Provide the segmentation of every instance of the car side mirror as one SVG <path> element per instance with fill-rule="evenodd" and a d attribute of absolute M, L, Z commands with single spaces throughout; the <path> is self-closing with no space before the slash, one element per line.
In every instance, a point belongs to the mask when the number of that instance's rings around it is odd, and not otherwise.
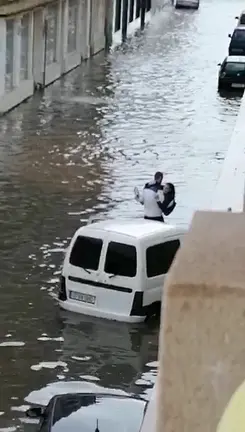
<path fill-rule="evenodd" d="M 239 19 L 238 15 L 237 17 L 236 15 L 235 19 Z"/>
<path fill-rule="evenodd" d="M 30 418 L 41 418 L 43 416 L 44 412 L 44 408 L 38 407 L 34 407 L 29 409 L 26 411 L 26 416 Z"/>
<path fill-rule="evenodd" d="M 231 34 L 228 34 L 228 37 L 231 38 Z"/>
<path fill-rule="evenodd" d="M 221 63 L 216 64 L 219 66 L 221 66 Z"/>

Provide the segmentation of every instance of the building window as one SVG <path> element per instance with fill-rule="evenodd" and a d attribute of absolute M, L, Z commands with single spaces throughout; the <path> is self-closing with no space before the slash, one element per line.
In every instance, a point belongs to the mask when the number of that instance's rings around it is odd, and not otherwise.
<path fill-rule="evenodd" d="M 133 277 L 136 275 L 137 268 L 136 255 L 136 250 L 135 246 L 114 242 L 110 242 L 108 246 L 105 265 L 105 273 L 107 273 L 120 276 Z"/>
<path fill-rule="evenodd" d="M 89 272 L 89 270 L 98 270 L 100 258 L 103 242 L 101 239 L 90 237 L 82 236 L 78 236 L 71 252 L 70 259 L 70 264 L 74 266 L 79 267 Z"/>
<path fill-rule="evenodd" d="M 140 14 L 141 4 L 141 0 L 136 0 L 136 19 L 139 18 Z"/>
<path fill-rule="evenodd" d="M 68 30 L 67 50 L 69 53 L 75 51 L 76 51 L 77 45 L 77 32 L 78 12 L 78 1 L 76 0 L 69 0 L 69 3 Z"/>
<path fill-rule="evenodd" d="M 46 62 L 47 64 L 51 64 L 57 61 L 57 57 L 56 53 L 57 49 L 57 42 L 58 20 L 58 4 L 54 4 L 56 5 L 49 6 L 47 9 L 46 24 L 47 25 L 46 32 L 47 43 L 46 54 Z"/>
<path fill-rule="evenodd" d="M 7 20 L 6 23 L 6 57 L 5 78 L 5 89 L 8 91 L 13 89 L 13 81 L 14 59 L 14 20 Z"/>
<path fill-rule="evenodd" d="M 21 49 L 20 56 L 21 54 L 20 71 L 20 79 L 23 80 L 27 80 L 28 78 L 28 72 L 29 42 L 29 31 L 30 15 L 26 14 L 22 17 L 21 22 Z"/>
<path fill-rule="evenodd" d="M 135 0 L 130 0 L 129 7 L 129 23 L 133 21 L 134 19 L 134 6 Z"/>
<path fill-rule="evenodd" d="M 177 240 L 170 241 L 149 247 L 146 251 L 146 259 L 147 277 L 151 278 L 157 276 L 166 274 L 169 270 L 175 256 L 180 246 L 180 242 L 181 241 Z"/>
<path fill-rule="evenodd" d="M 115 15 L 115 32 L 119 31 L 121 27 L 121 16 L 122 4 L 122 0 L 116 0 Z"/>

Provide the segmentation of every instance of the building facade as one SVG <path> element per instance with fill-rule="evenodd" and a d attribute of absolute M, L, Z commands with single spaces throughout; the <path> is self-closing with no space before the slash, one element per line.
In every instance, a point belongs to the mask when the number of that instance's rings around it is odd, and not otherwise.
<path fill-rule="evenodd" d="M 151 5 L 150 0 L 43 0 L 24 0 L 7 2 L 7 0 L 0 0 L 0 113 L 6 112 L 33 94 L 36 89 L 45 87 L 80 64 L 82 60 L 87 58 L 104 49 L 106 45 L 116 45 L 140 27 L 141 17 L 141 8 L 145 10 L 144 16 L 145 22 L 149 20 Z"/>

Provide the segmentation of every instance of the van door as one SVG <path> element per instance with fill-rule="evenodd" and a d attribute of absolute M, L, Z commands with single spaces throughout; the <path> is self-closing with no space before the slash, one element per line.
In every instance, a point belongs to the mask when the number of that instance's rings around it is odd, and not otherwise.
<path fill-rule="evenodd" d="M 181 236 L 176 235 L 174 236 L 168 237 L 161 240 L 157 239 L 153 242 L 152 242 L 147 246 L 146 244 L 145 255 L 145 265 L 144 274 L 145 284 L 143 305 L 147 306 L 157 301 L 160 301 L 162 296 L 162 291 L 165 277 L 169 270 L 177 252 L 180 246 Z"/>
<path fill-rule="evenodd" d="M 106 253 L 105 252 L 102 274 L 103 272 L 103 281 L 104 287 L 108 290 L 109 294 L 104 296 L 104 303 L 103 308 L 110 310 L 116 311 L 121 315 L 129 316 L 133 300 L 135 288 L 138 280 L 138 268 L 137 264 L 138 260 L 138 250 L 133 238 L 113 234 L 113 239 L 108 235 L 108 241 Z"/>
<path fill-rule="evenodd" d="M 103 281 L 102 280 L 101 267 L 105 250 L 106 240 L 105 232 L 96 230 L 87 231 L 78 235 L 71 244 L 64 265 L 63 277 L 67 278 L 68 296 L 71 300 L 79 301 L 83 303 L 87 303 L 93 305 L 97 302 L 96 286 Z"/>

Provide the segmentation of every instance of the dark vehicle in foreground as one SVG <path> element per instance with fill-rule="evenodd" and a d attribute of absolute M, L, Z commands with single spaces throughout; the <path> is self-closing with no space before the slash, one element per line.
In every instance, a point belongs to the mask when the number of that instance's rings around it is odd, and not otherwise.
<path fill-rule="evenodd" d="M 223 64 L 219 63 L 218 66 L 220 66 L 218 81 L 218 90 L 233 88 L 236 89 L 240 89 L 245 88 L 245 56 L 229 56 L 224 59 Z"/>
<path fill-rule="evenodd" d="M 230 34 L 228 35 L 231 40 L 230 42 L 228 51 L 229 55 L 245 55 L 245 27 L 243 24 L 242 26 L 240 25 L 235 28 L 232 35 Z"/>
<path fill-rule="evenodd" d="M 146 401 L 140 398 L 112 394 L 94 393 L 68 393 L 70 394 L 57 395 L 53 397 L 45 408 L 41 407 L 34 407 L 27 410 L 26 414 L 28 418 L 40 418 L 40 420 L 36 430 L 40 432 L 139 432 L 141 427 L 147 405 Z"/>

